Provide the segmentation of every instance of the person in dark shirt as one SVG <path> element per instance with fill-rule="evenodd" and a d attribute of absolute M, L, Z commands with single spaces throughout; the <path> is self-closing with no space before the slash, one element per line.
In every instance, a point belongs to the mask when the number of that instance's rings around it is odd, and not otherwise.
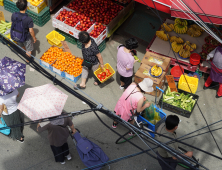
<path fill-rule="evenodd" d="M 86 87 L 86 81 L 88 77 L 89 71 L 90 70 L 92 69 L 93 72 L 97 70 L 99 66 L 100 65 L 102 69 L 104 68 L 103 59 L 97 45 L 93 39 L 91 38 L 87 32 L 82 31 L 82 32 L 79 33 L 79 40 L 82 44 L 82 53 L 84 61 L 83 60 L 82 77 L 81 83 L 76 85 L 79 89 L 85 89 Z M 100 84 L 99 80 L 96 78 L 94 85 L 96 85 L 96 86 Z"/>
<path fill-rule="evenodd" d="M 17 42 L 19 46 L 26 50 L 28 56 L 30 56 L 34 48 L 33 43 L 35 43 L 37 39 L 36 40 L 35 34 L 33 28 L 34 26 L 32 18 L 28 16 L 28 14 L 26 14 L 27 6 L 27 0 L 18 0 L 16 3 L 17 8 L 20 10 L 19 14 L 19 18 L 22 18 L 27 15 L 27 17 L 23 20 L 23 25 L 26 31 L 27 35 L 26 41 L 22 43 L 21 42 Z M 14 22 L 15 22 L 15 13 L 13 13 L 11 17 L 11 21 Z"/>

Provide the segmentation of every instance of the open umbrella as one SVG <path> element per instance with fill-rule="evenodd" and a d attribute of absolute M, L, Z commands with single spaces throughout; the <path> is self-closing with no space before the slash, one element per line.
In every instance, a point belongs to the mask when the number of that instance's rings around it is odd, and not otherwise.
<path fill-rule="evenodd" d="M 54 116 L 61 115 L 63 108 L 68 97 L 68 96 L 51 84 L 48 84 L 44 85 L 32 88 L 27 88 L 24 93 L 22 98 L 17 108 L 30 118 L 32 120 L 36 120 Z"/>
<path fill-rule="evenodd" d="M 26 65 L 19 62 L 10 58 L 6 57 L 4 57 L 4 58 L 0 60 L 0 96 L 3 96 L 7 94 L 24 85 L 25 83 L 25 79 Z"/>

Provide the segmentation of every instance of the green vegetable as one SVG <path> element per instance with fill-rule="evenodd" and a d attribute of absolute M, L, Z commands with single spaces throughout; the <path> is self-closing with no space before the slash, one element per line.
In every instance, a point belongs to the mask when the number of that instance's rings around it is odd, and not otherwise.
<path fill-rule="evenodd" d="M 142 61 L 137 59 L 139 59 L 136 55 L 134 55 L 134 59 L 137 60 L 138 60 L 138 62 L 140 62 Z"/>
<path fill-rule="evenodd" d="M 189 94 L 185 95 L 184 93 L 172 92 L 171 91 L 169 87 L 168 85 L 168 87 L 165 94 L 163 94 L 163 102 L 167 103 L 171 105 L 175 106 L 188 111 L 191 112 L 196 102 L 196 98 L 195 100 L 192 98 L 194 97 Z"/>

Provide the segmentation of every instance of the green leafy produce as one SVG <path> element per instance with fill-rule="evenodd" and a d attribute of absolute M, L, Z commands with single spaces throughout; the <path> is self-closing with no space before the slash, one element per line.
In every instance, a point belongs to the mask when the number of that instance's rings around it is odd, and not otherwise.
<path fill-rule="evenodd" d="M 175 92 L 171 92 L 170 88 L 169 87 L 168 85 L 168 89 L 167 89 L 165 94 L 163 94 L 163 102 L 167 103 L 171 105 L 175 106 L 188 111 L 191 112 L 193 107 L 194 107 L 195 104 L 197 99 L 193 99 L 193 98 L 194 97 L 189 94 L 185 95 L 184 93 Z"/>
<path fill-rule="evenodd" d="M 11 24 L 13 23 L 10 22 L 8 23 L 2 20 L 0 22 L 0 33 L 3 34 L 9 29 L 11 28 Z"/>

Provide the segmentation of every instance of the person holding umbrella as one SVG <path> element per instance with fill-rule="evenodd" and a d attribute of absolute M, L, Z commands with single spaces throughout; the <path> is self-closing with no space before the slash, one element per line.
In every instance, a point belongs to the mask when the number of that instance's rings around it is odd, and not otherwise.
<path fill-rule="evenodd" d="M 40 124 L 37 125 L 37 131 L 40 133 L 46 130 L 48 131 L 48 137 L 52 152 L 53 152 L 55 159 L 56 162 L 60 162 L 61 164 L 65 164 L 65 158 L 67 158 L 67 160 L 71 160 L 71 156 L 69 152 L 69 148 L 68 145 L 67 140 L 69 136 L 69 129 L 66 127 L 69 126 L 72 131 L 72 135 L 73 134 L 77 131 L 76 130 L 74 127 L 73 123 L 69 117 L 64 118 L 61 116 L 57 116 L 49 119 L 50 121 L 51 122 L 41 128 Z M 64 113 L 63 111 L 62 115 Z"/>
<path fill-rule="evenodd" d="M 104 69 L 103 59 L 97 45 L 93 39 L 92 39 L 88 33 L 88 32 L 83 31 L 79 33 L 79 40 L 82 44 L 82 53 L 84 61 L 83 62 L 82 75 L 82 79 L 80 84 L 77 84 L 75 89 L 79 88 L 80 89 L 85 89 L 86 87 L 86 81 L 88 77 L 89 71 L 90 70 L 92 69 L 93 72 L 98 69 L 99 65 Z M 100 84 L 100 81 L 96 78 L 94 85 L 96 86 Z"/>
<path fill-rule="evenodd" d="M 23 123 L 22 114 L 17 108 L 18 104 L 16 100 L 19 95 L 19 93 L 17 89 L 25 84 L 25 79 L 26 65 L 14 60 L 7 57 L 4 57 L 4 58 L 0 60 L 0 113 L 2 116 L 7 126 L 11 126 L 21 124 Z M 25 127 L 21 126 L 19 127 L 15 127 L 11 128 L 11 133 L 8 135 L 14 140 L 16 140 L 22 143 L 24 142 L 23 129 Z"/>

